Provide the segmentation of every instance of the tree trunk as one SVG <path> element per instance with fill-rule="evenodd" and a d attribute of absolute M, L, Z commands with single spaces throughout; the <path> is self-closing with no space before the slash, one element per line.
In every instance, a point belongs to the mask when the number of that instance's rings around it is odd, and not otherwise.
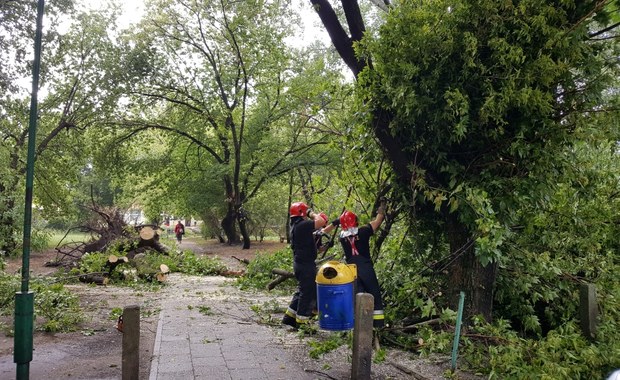
<path fill-rule="evenodd" d="M 475 256 L 475 252 L 471 234 L 453 215 L 449 215 L 445 232 L 452 252 L 460 253 L 448 268 L 447 298 L 456 311 L 460 290 L 466 293 L 465 315 L 469 317 L 476 314 L 481 314 L 490 322 L 492 313 L 493 289 L 497 273 L 497 263 L 491 263 L 484 268 Z M 357 0 L 342 1 L 342 6 L 347 22 L 347 28 L 343 27 L 337 14 L 328 0 L 310 0 L 323 24 L 337 52 L 356 78 L 365 67 L 373 67 L 369 57 L 359 60 L 355 53 L 354 44 L 363 37 L 365 29 Z M 419 166 L 414 157 L 410 156 L 406 147 L 391 133 L 390 124 L 394 116 L 391 111 L 378 107 L 371 109 L 372 117 L 372 130 L 389 161 L 399 184 L 415 187 L 416 175 L 411 169 L 413 163 Z M 430 177 L 427 170 L 426 177 Z"/>
<path fill-rule="evenodd" d="M 246 219 L 238 213 L 238 222 L 240 231 L 243 238 L 243 245 L 242 249 L 250 249 L 251 241 L 249 233 L 248 234 Z"/>
<path fill-rule="evenodd" d="M 231 204 L 226 215 L 222 220 L 221 225 L 224 232 L 226 236 L 228 244 L 234 244 L 239 242 L 239 237 L 235 228 L 235 221 L 236 223 L 235 213 Z"/>
<path fill-rule="evenodd" d="M 239 202 L 235 188 L 229 177 L 225 175 L 224 179 L 224 183 L 226 190 L 227 212 L 221 223 L 222 228 L 227 238 L 229 244 L 235 244 L 239 242 L 239 236 L 236 230 L 235 225 L 237 218 L 237 210 L 236 206 Z"/>
<path fill-rule="evenodd" d="M 290 216 L 288 210 L 289 210 L 292 203 L 293 187 L 293 183 L 294 175 L 293 171 L 290 171 L 289 180 L 288 201 L 288 205 L 286 217 L 285 230 L 286 242 L 291 244 L 290 227 Z"/>
<path fill-rule="evenodd" d="M 475 244 L 474 239 L 464 225 L 458 221 L 456 215 L 449 215 L 446 230 L 451 252 L 457 257 L 448 268 L 448 284 L 446 288 L 446 297 L 451 308 L 457 311 L 460 291 L 465 293 L 464 320 L 467 324 L 473 315 L 482 315 L 487 322 L 492 321 L 494 287 L 497 274 L 497 263 L 493 263 L 483 266 L 475 255 Z"/>

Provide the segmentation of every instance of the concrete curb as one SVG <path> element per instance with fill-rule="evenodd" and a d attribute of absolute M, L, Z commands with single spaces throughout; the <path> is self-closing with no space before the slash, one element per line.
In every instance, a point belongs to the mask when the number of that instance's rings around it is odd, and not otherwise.
<path fill-rule="evenodd" d="M 159 365 L 159 354 L 161 346 L 161 342 L 163 323 L 163 312 L 164 311 L 160 310 L 159 315 L 157 329 L 153 351 L 150 369 L 149 380 L 157 380 L 158 369 Z"/>

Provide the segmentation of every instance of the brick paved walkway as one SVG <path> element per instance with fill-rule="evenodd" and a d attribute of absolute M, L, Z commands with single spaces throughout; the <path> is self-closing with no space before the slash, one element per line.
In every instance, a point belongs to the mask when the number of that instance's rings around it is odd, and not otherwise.
<path fill-rule="evenodd" d="M 170 297 L 166 297 L 162 304 L 153 354 L 149 380 L 206 379 L 236 380 L 265 379 L 273 380 L 306 379 L 310 380 L 316 378 L 302 369 L 293 359 L 290 351 L 283 346 L 282 339 L 276 336 L 271 328 L 256 323 L 257 316 L 250 308 L 252 302 L 235 289 L 224 291 L 221 285 L 229 280 L 219 277 L 193 277 L 194 285 L 190 288 L 174 287 L 174 277 L 168 282 L 172 285 L 164 291 L 179 293 Z"/>

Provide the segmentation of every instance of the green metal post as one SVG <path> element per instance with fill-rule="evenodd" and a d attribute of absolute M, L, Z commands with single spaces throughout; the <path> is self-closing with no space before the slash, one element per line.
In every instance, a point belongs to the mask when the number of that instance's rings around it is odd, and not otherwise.
<path fill-rule="evenodd" d="M 14 362 L 17 363 L 17 374 L 16 378 L 19 380 L 29 378 L 29 364 L 32 360 L 33 354 L 33 327 L 34 305 L 34 292 L 22 292 L 16 294 L 15 307 L 15 324 L 14 347 Z"/>
<path fill-rule="evenodd" d="M 465 295 L 461 290 L 460 294 L 456 324 L 454 341 L 453 342 L 453 346 L 451 362 L 451 366 L 452 372 L 456 370 L 457 359 L 457 355 L 460 337 L 460 332 L 461 328 Z"/>
<path fill-rule="evenodd" d="M 39 83 L 42 37 L 42 22 L 44 10 L 44 0 L 38 0 L 36 27 L 31 101 L 29 123 L 27 164 L 24 221 L 21 292 L 16 293 L 15 307 L 14 361 L 16 365 L 16 378 L 20 380 L 29 378 L 29 364 L 32 360 L 33 344 L 34 293 L 29 291 L 29 272 L 32 208 L 34 174 L 37 119 L 37 98 Z"/>

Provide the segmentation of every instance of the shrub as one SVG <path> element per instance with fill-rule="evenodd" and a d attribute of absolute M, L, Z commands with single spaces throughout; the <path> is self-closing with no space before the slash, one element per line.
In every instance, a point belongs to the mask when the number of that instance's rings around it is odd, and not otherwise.
<path fill-rule="evenodd" d="M 271 254 L 262 252 L 258 252 L 255 258 L 249 263 L 245 275 L 238 279 L 238 285 L 243 289 L 252 288 L 261 289 L 265 289 L 267 286 L 275 277 L 272 273 L 272 269 L 277 268 L 293 272 L 292 271 L 293 254 L 290 248 L 285 248 Z M 296 280 L 285 281 L 278 286 L 280 290 L 290 292 L 296 287 Z"/>
<path fill-rule="evenodd" d="M 30 289 L 35 292 L 34 299 L 35 329 L 50 332 L 69 331 L 73 331 L 79 323 L 84 320 L 84 316 L 80 308 L 78 297 L 73 294 L 58 283 L 49 284 L 40 279 L 32 279 Z M 15 294 L 20 288 L 21 278 L 17 275 L 10 275 L 2 274 L 0 277 L 0 314 L 6 316 L 14 314 L 15 302 Z"/>

